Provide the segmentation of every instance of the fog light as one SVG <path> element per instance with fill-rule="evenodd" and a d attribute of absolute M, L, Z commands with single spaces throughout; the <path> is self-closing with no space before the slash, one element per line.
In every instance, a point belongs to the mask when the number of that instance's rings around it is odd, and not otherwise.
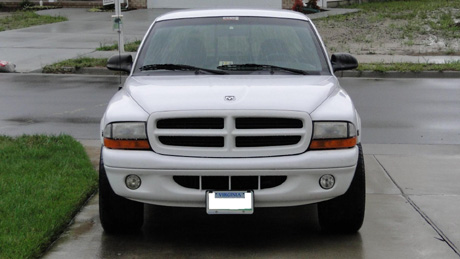
<path fill-rule="evenodd" d="M 128 175 L 125 180 L 126 185 L 129 189 L 134 190 L 139 188 L 141 184 L 141 180 L 139 176 L 135 175 Z"/>
<path fill-rule="evenodd" d="M 320 179 L 319 184 L 320 182 L 320 186 L 324 189 L 330 189 L 334 186 L 335 182 L 335 180 L 334 176 L 330 175 L 323 175 Z"/>

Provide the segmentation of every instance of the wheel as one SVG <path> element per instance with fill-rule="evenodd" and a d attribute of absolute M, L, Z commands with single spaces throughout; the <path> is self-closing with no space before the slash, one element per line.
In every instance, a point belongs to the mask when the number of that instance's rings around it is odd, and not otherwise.
<path fill-rule="evenodd" d="M 360 229 L 363 223 L 365 211 L 365 170 L 363 153 L 361 144 L 358 144 L 359 150 L 359 156 L 357 165 L 353 179 L 349 188 L 346 193 L 336 198 L 324 202 L 318 203 L 318 216 L 320 227 L 323 232 L 336 233 L 355 233 Z"/>
<path fill-rule="evenodd" d="M 137 232 L 143 225 L 143 220 L 144 204 L 126 199 L 115 194 L 109 183 L 106 173 L 101 152 L 99 168 L 99 205 L 100 221 L 105 232 L 114 234 L 119 233 Z"/>

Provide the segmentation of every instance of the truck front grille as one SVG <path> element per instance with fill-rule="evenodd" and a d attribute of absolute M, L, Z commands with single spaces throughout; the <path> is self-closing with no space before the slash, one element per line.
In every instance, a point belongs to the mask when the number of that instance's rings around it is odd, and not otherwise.
<path fill-rule="evenodd" d="M 148 124 L 149 141 L 154 151 L 161 154 L 197 157 L 257 157 L 299 154 L 307 150 L 311 136 L 312 123 L 308 114 L 299 112 L 283 111 L 179 111 L 175 112 L 154 113 L 149 119 Z"/>
<path fill-rule="evenodd" d="M 282 184 L 287 180 L 287 176 L 174 176 L 173 178 L 176 183 L 183 187 L 192 189 L 207 190 L 258 190 L 272 188 L 276 187 Z"/>

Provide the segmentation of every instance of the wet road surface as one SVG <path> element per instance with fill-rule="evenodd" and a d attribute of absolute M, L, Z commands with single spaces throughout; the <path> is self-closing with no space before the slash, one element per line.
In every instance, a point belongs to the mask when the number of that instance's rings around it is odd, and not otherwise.
<path fill-rule="evenodd" d="M 460 144 L 460 79 L 451 79 L 362 79 L 344 78 L 339 81 L 351 96 L 362 119 L 363 133 L 363 143 L 391 144 Z"/>
<path fill-rule="evenodd" d="M 111 97 L 118 89 L 119 78 L 112 76 L 83 76 L 27 74 L 1 74 L 0 84 L 0 134 L 9 135 L 35 134 L 39 133 L 56 134 L 64 133 L 69 134 L 78 139 L 98 139 L 99 125 L 100 120 Z"/>
<path fill-rule="evenodd" d="M 460 144 L 460 79 L 362 79 L 344 78 L 340 80 L 342 85 L 352 97 L 362 119 L 363 133 L 362 142 L 368 144 Z M 60 75 L 24 74 L 2 74 L 0 84 L 0 134 L 13 135 L 40 133 L 67 133 L 79 139 L 99 139 L 99 121 L 111 96 L 117 91 L 120 78 L 113 76 Z"/>

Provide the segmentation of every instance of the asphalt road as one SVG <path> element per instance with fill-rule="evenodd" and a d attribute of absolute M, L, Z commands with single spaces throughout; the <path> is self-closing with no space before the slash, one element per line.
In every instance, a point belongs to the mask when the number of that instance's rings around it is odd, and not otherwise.
<path fill-rule="evenodd" d="M 2 74 L 0 81 L 0 129 L 0 134 L 11 135 L 34 134 L 38 133 L 57 134 L 64 133 L 69 134 L 78 139 L 98 139 L 99 123 L 109 100 L 113 94 L 118 90 L 119 78 L 112 76 L 78 76 L 60 75 Z"/>
<path fill-rule="evenodd" d="M 100 225 L 98 214 L 97 196 L 90 200 L 69 228 L 43 257 L 48 258 L 159 258 L 168 257 L 227 258 L 231 257 L 282 258 L 458 258 L 460 243 L 460 171 L 460 103 L 460 80 L 450 79 L 400 79 L 396 80 L 356 79 L 341 79 L 342 84 L 352 97 L 361 115 L 363 123 L 363 137 L 366 167 L 367 199 L 365 223 L 359 233 L 352 235 L 326 235 L 319 232 L 315 205 L 275 209 L 256 209 L 255 215 L 238 217 L 228 216 L 207 216 L 202 209 L 188 209 L 147 206 L 145 225 L 141 233 L 121 236 L 111 236 L 104 233 Z M 68 133 L 81 140 L 92 156 L 97 161 L 98 143 L 99 121 L 110 98 L 117 90 L 119 78 L 111 76 L 88 76 L 13 74 L 2 74 L 0 80 L 0 134 L 15 135 L 38 133 Z"/>
<path fill-rule="evenodd" d="M 362 79 L 344 78 L 340 80 L 342 85 L 351 96 L 362 118 L 363 134 L 363 142 L 377 144 L 460 144 L 460 79 Z"/>
<path fill-rule="evenodd" d="M 351 95 L 362 118 L 363 144 L 460 144 L 460 79 L 365 79 L 343 78 L 340 83 Z M 13 135 L 40 133 L 50 133 L 54 134 L 67 133 L 79 139 L 97 139 L 99 130 L 98 124 L 106 106 L 111 97 L 117 90 L 120 78 L 112 76 L 96 76 L 21 74 L 2 74 L 0 82 L 0 134 Z"/>

